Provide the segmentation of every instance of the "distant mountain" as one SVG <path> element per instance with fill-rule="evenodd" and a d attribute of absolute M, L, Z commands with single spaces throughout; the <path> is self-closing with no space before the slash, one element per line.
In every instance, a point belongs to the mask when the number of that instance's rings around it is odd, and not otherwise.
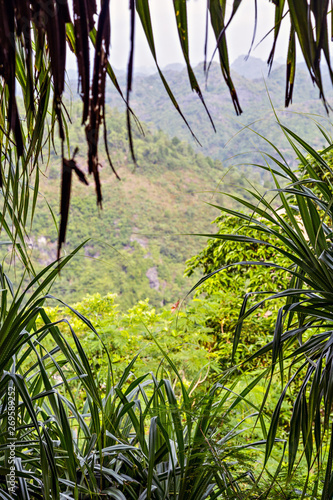
<path fill-rule="evenodd" d="M 240 56 L 232 63 L 231 68 L 234 72 L 243 77 L 250 80 L 254 80 L 259 79 L 263 77 L 267 77 L 268 73 L 268 67 L 267 62 L 255 57 L 251 56 L 249 58 L 243 55 L 244 56 Z M 281 65 L 275 62 L 274 62 L 272 70 L 278 69 Z"/>
<path fill-rule="evenodd" d="M 328 125 L 327 116 L 319 96 L 302 64 L 298 65 L 294 91 L 293 103 L 288 109 L 284 108 L 285 78 L 285 66 L 276 64 L 269 76 L 263 78 L 263 71 L 267 75 L 267 63 L 251 56 L 246 62 L 242 55 L 232 65 L 233 80 L 243 112 L 240 116 L 236 116 L 227 86 L 224 82 L 219 65 L 213 62 L 206 82 L 202 64 L 196 66 L 195 72 L 203 93 L 204 99 L 216 127 L 216 133 L 214 133 L 210 120 L 196 93 L 191 91 L 186 67 L 181 70 L 178 64 L 169 66 L 164 69 L 164 76 L 197 140 L 194 139 L 184 121 L 174 107 L 157 73 L 149 75 L 135 75 L 130 104 L 139 119 L 149 124 L 152 130 L 162 130 L 172 137 L 177 137 L 190 143 L 195 150 L 223 162 L 240 154 L 244 154 L 244 162 L 257 161 L 261 158 L 257 151 L 270 149 L 267 143 L 257 133 L 274 143 L 292 163 L 294 154 L 277 123 L 272 104 L 282 123 L 286 125 L 318 149 L 324 146 L 325 140 L 317 128 L 316 120 L 324 127 Z M 109 82 L 106 95 L 107 104 L 125 112 L 124 102 Z M 328 74 L 324 71 L 323 79 L 327 90 L 326 95 L 329 102 L 333 100 L 333 93 Z M 126 90 L 126 74 L 119 74 L 118 80 L 122 89 Z M 76 90 L 76 82 L 72 79 L 73 95 Z M 238 155 L 236 163 L 240 162 Z"/>
<path fill-rule="evenodd" d="M 156 73 L 156 67 L 154 66 L 142 66 L 138 67 L 135 67 L 134 70 L 134 74 L 137 75 L 141 75 L 148 76 Z M 118 74 L 121 72 L 119 71 L 116 73 Z M 123 73 L 126 73 L 124 70 Z"/>
<path fill-rule="evenodd" d="M 169 64 L 163 68 L 163 71 L 174 71 L 179 72 L 183 71 L 185 67 L 184 64 L 178 63 L 171 63 L 173 64 Z"/>
<path fill-rule="evenodd" d="M 284 109 L 285 75 L 285 67 L 279 65 L 264 79 L 258 68 L 267 67 L 265 62 L 251 58 L 245 63 L 251 69 L 252 62 L 258 77 L 251 79 L 246 78 L 233 71 L 233 79 L 243 113 L 237 117 L 226 85 L 223 80 L 219 65 L 213 62 L 206 82 L 202 64 L 194 69 L 203 92 L 204 99 L 216 127 L 214 134 L 209 118 L 196 93 L 191 91 L 186 68 L 179 72 L 165 70 L 164 75 L 181 109 L 198 141 L 196 142 L 181 116 L 176 112 L 158 75 L 140 76 L 135 77 L 131 99 L 131 106 L 139 119 L 149 124 L 153 130 L 163 130 L 171 137 L 176 136 L 182 140 L 189 141 L 194 149 L 206 155 L 224 162 L 241 154 L 245 154 L 241 157 L 237 156 L 237 163 L 261 160 L 257 151 L 271 149 L 257 133 L 271 141 L 284 153 L 291 163 L 294 158 L 294 154 L 277 123 L 272 106 L 273 105 L 282 123 L 286 125 L 306 140 L 310 141 L 313 147 L 319 149 L 325 144 L 325 139 L 320 133 L 314 120 L 319 121 L 324 127 L 328 123 L 324 108 L 308 74 L 299 67 L 296 76 L 293 104 L 288 109 Z M 109 105 L 124 111 L 124 106 L 116 91 L 109 85 L 106 98 Z M 333 99 L 332 86 L 325 76 L 327 91 L 327 97 L 329 101 Z M 125 89 L 125 79 L 119 77 L 119 83 Z M 233 68 L 242 66 L 241 61 L 236 61 Z"/>

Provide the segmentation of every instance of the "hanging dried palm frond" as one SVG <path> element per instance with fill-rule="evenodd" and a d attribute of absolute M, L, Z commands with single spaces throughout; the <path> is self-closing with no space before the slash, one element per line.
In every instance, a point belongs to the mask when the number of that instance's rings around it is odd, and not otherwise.
<path fill-rule="evenodd" d="M 23 142 L 15 94 L 15 75 L 16 77 L 15 64 L 15 11 L 13 2 L 1 0 L 0 5 L 0 76 L 2 76 L 7 85 L 9 93 L 7 112 L 8 127 L 14 134 L 16 142 L 17 152 L 20 157 L 23 153 Z M 21 26 L 19 22 L 19 31 L 21 31 Z"/>
<path fill-rule="evenodd" d="M 89 94 L 90 82 L 89 84 L 90 68 L 89 41 L 89 32 L 94 28 L 94 14 L 96 14 L 96 2 L 93 0 L 73 0 L 74 22 L 76 49 L 76 54 L 78 66 L 79 80 L 79 84 L 82 90 L 83 107 L 82 124 L 84 124 L 88 118 L 89 108 Z"/>
<path fill-rule="evenodd" d="M 97 201 L 100 206 L 102 202 L 102 198 L 98 167 L 98 138 L 99 130 L 103 117 L 105 97 L 105 89 L 106 73 L 109 53 L 110 37 L 110 17 L 109 0 L 104 0 L 99 18 L 95 48 L 95 56 L 93 74 L 92 87 L 89 114 L 89 121 L 86 127 L 86 135 L 89 148 L 88 159 L 89 174 L 93 173 L 96 187 Z"/>

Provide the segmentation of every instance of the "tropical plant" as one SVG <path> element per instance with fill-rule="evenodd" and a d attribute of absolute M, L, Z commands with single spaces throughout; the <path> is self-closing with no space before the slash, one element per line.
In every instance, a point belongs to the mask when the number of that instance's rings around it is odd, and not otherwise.
<path fill-rule="evenodd" d="M 175 365 L 161 348 L 161 354 L 176 377 L 176 384 L 171 382 L 162 366 L 155 375 L 151 372 L 135 377 L 132 372 L 137 356 L 132 360 L 115 381 L 111 359 L 106 379 L 92 369 L 78 336 L 68 320 L 51 321 L 44 307 L 45 302 L 53 297 L 44 293 L 58 272 L 58 266 L 63 267 L 71 257 L 69 257 L 43 271 L 39 277 L 22 294 L 15 293 L 7 276 L 1 271 L 1 292 L 0 410 L 0 498 L 5 499 L 80 499 L 97 498 L 136 499 L 193 499 L 237 498 L 240 492 L 254 486 L 252 467 L 241 452 L 252 446 L 263 445 L 264 441 L 239 446 L 238 437 L 245 421 L 253 419 L 253 405 L 245 403 L 246 389 L 240 396 L 226 389 L 221 381 L 210 388 L 207 393 L 196 393 L 200 372 L 186 389 Z M 73 314 L 97 336 L 98 334 L 90 322 L 79 312 L 71 308 Z M 243 413 L 231 425 L 226 422 L 241 404 Z M 63 321 L 67 324 L 67 333 L 59 328 Z M 74 340 L 73 349 L 69 338 Z"/>
<path fill-rule="evenodd" d="M 322 489 L 322 499 L 332 499 L 333 489 L 332 458 L 333 448 L 333 435 L 331 430 L 332 386 L 332 330 L 333 312 L 332 308 L 333 278 L 332 255 L 332 227 L 333 223 L 331 169 L 327 157 L 331 145 L 319 153 L 290 130 L 281 124 L 282 129 L 297 156 L 303 173 L 299 175 L 286 163 L 281 151 L 275 149 L 275 156 L 266 154 L 267 162 L 261 167 L 271 171 L 276 187 L 264 196 L 252 191 L 253 203 L 238 198 L 247 212 L 236 214 L 246 234 L 216 234 L 215 238 L 220 241 L 238 242 L 245 245 L 263 245 L 287 259 L 290 264 L 282 266 L 277 260 L 265 261 L 239 262 L 235 264 L 262 266 L 288 272 L 291 278 L 288 288 L 277 290 L 253 305 L 248 306 L 249 293 L 245 296 L 234 335 L 233 355 L 236 351 L 241 337 L 243 322 L 264 304 L 284 300 L 277 313 L 273 339 L 261 347 L 251 358 L 271 352 L 271 374 L 262 405 L 263 410 L 270 390 L 278 371 L 281 378 L 281 395 L 273 413 L 267 440 L 265 460 L 266 465 L 273 449 L 273 442 L 278 432 L 281 406 L 289 391 L 294 401 L 289 431 L 288 475 L 292 477 L 301 457 L 307 462 L 308 474 L 303 493 L 307 492 L 307 484 L 310 472 L 316 468 L 318 472 L 324 471 L 323 482 L 317 481 L 312 492 L 315 498 Z M 202 281 L 228 267 L 210 272 Z M 302 441 L 303 454 L 297 454 Z M 220 207 L 223 212 L 229 214 L 230 210 Z M 253 237 L 258 234 L 264 237 Z"/>
<path fill-rule="evenodd" d="M 0 497 L 7 499 L 16 491 L 21 498 L 98 498 L 106 495 L 116 498 L 212 498 L 238 496 L 251 473 L 228 463 L 233 454 L 226 444 L 239 431 L 235 428 L 221 437 L 221 422 L 244 398 L 244 394 L 228 399 L 230 392 L 217 384 L 197 404 L 197 413 L 181 378 L 177 374 L 183 406 L 178 405 L 175 391 L 167 378 L 142 376 L 131 381 L 129 377 L 134 360 L 125 370 L 118 384 L 113 379 L 111 362 L 106 387 L 93 370 L 74 330 L 68 327 L 75 344 L 75 351 L 56 324 L 50 321 L 43 306 L 49 295 L 44 293 L 71 255 L 38 273 L 25 290 L 14 292 L 6 275 L 1 271 L 0 346 L 0 438 L 1 442 Z M 1 89 L 0 122 L 1 163 L 0 184 L 3 203 L 1 226 L 23 260 L 26 270 L 35 273 L 27 254 L 25 228 L 34 215 L 39 185 L 39 163 L 45 141 L 51 144 L 57 124 L 61 143 L 62 171 L 61 215 L 57 255 L 66 235 L 73 171 L 84 184 L 86 177 L 75 161 L 76 148 L 71 158 L 63 102 L 66 44 L 77 56 L 83 107 L 82 117 L 88 148 L 88 168 L 95 181 L 98 205 L 102 200 L 99 172 L 98 141 L 102 124 L 108 158 L 105 124 L 105 86 L 107 73 L 126 104 L 130 146 L 134 160 L 129 99 L 132 84 L 135 22 L 138 15 L 155 61 L 156 57 L 148 0 L 130 0 L 131 36 L 126 98 L 122 93 L 108 60 L 110 36 L 109 0 L 102 0 L 96 30 L 93 24 L 97 6 L 93 0 L 73 1 L 74 23 L 66 0 L 7 2 L 1 0 L 0 65 Z M 279 299 L 288 296 L 287 304 L 279 311 L 274 340 L 259 352 L 273 351 L 272 378 L 278 360 L 284 377 L 283 350 L 297 337 L 301 345 L 292 354 L 291 368 L 296 370 L 286 389 L 303 370 L 307 370 L 297 397 L 291 422 L 289 468 L 291 473 L 295 462 L 301 422 L 308 470 L 313 466 L 312 421 L 314 428 L 318 466 L 324 461 L 320 452 L 328 426 L 332 401 L 330 364 L 331 284 L 330 226 L 325 219 L 331 217 L 330 188 L 312 173 L 305 158 L 304 163 L 320 190 L 320 196 L 309 187 L 306 180 L 300 182 L 290 169 L 277 160 L 284 173 L 273 172 L 293 181 L 291 187 L 278 190 L 286 214 L 280 214 L 266 201 L 266 208 L 272 208 L 274 216 L 270 216 L 258 206 L 246 204 L 260 215 L 260 220 L 240 216 L 259 230 L 280 238 L 289 250 L 278 249 L 292 261 L 293 288 L 275 294 Z M 287 66 L 288 70 L 286 105 L 291 100 L 295 69 L 295 38 L 299 39 L 307 66 L 324 100 L 319 57 L 324 53 L 331 75 L 327 28 L 328 2 L 299 2 L 288 0 L 291 32 Z M 241 110 L 230 74 L 226 42 L 226 30 L 242 2 L 234 2 L 231 18 L 226 20 L 226 1 L 213 0 L 207 6 L 217 43 L 222 71 L 237 112 Z M 203 98 L 189 61 L 186 2 L 174 0 L 175 18 L 192 89 Z M 266 464 L 276 440 L 277 421 L 286 388 L 273 415 L 266 448 Z M 332 440 L 326 470 L 323 498 L 332 496 Z M 273 61 L 275 46 L 284 12 L 284 1 L 276 4 L 275 39 L 269 62 Z M 309 244 L 287 200 L 293 198 L 309 238 Z M 245 303 L 233 346 L 236 353 L 243 321 L 258 305 L 245 312 Z M 21 120 L 16 98 L 16 81 L 22 89 L 24 107 Z M 183 115 L 166 80 L 157 66 L 168 95 L 178 112 Z M 93 77 L 90 85 L 89 42 L 95 46 Z M 96 329 L 77 311 L 77 316 L 97 335 Z M 46 350 L 46 337 L 52 338 L 53 348 Z M 320 402 L 326 402 L 322 427 Z M 146 421 L 150 418 L 148 440 L 145 435 Z M 314 328 L 324 329 L 320 334 L 310 335 Z M 175 373 L 176 368 L 168 356 L 164 355 Z M 273 224 L 273 228 L 264 225 L 265 217 Z M 287 331 L 282 333 L 283 320 L 287 321 Z M 13 470 L 18 483 L 9 479 Z M 229 409 L 221 412 L 228 401 Z M 249 241 L 243 236 L 236 241 Z M 65 155 L 65 139 L 69 150 Z M 316 154 L 305 145 L 310 154 Z"/>

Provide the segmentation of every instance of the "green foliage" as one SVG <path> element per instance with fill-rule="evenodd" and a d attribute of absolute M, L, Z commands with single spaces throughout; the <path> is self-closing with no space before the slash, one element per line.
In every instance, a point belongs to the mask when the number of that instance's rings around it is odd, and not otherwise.
<path fill-rule="evenodd" d="M 34 274 L 34 269 L 27 243 L 28 236 L 27 231 L 35 212 L 37 201 L 39 185 L 39 178 L 38 163 L 42 157 L 47 164 L 49 157 L 49 152 L 46 147 L 42 150 L 46 142 L 51 141 L 52 132 L 55 124 L 55 116 L 47 113 L 50 102 L 51 90 L 51 81 L 47 69 L 48 63 L 44 59 L 41 51 L 35 61 L 35 75 L 34 90 L 39 95 L 35 103 L 31 86 L 32 69 L 31 58 L 25 66 L 26 53 L 22 49 L 17 52 L 15 62 L 15 44 L 8 38 L 6 44 L 4 40 L 9 34 L 5 34 L 0 50 L 4 50 L 6 57 L 13 57 L 12 68 L 16 68 L 16 80 L 21 89 L 25 90 L 21 104 L 25 120 L 20 120 L 13 89 L 15 92 L 15 75 L 11 76 L 12 85 L 7 85 L 1 77 L 0 84 L 1 99 L 0 106 L 0 201 L 1 205 L 0 228 L 1 237 L 0 244 L 2 250 L 9 247 L 11 258 L 16 257 L 21 261 L 26 273 Z M 11 131 L 15 137 L 15 148 L 11 136 Z M 2 58 L 2 68 L 8 67 Z M 59 110 L 59 118 L 63 115 Z M 34 171 L 36 175 L 30 175 Z"/>
<path fill-rule="evenodd" d="M 247 264 L 259 261 L 263 262 L 269 261 L 287 268 L 290 264 L 290 260 L 280 255 L 276 249 L 256 242 L 260 232 L 248 227 L 248 224 L 233 215 L 224 215 L 213 221 L 219 228 L 218 237 L 209 239 L 205 248 L 197 255 L 188 260 L 185 275 L 190 276 L 199 268 L 204 276 L 214 273 L 208 280 L 204 280 L 201 286 L 196 289 L 196 297 L 204 294 L 203 300 L 210 304 L 215 304 L 214 314 L 206 316 L 206 324 L 212 328 L 216 337 L 216 355 L 226 362 L 231 362 L 231 353 L 226 351 L 225 342 L 232 344 L 244 297 L 248 297 L 248 304 L 254 304 L 259 297 L 264 298 L 265 294 L 273 290 L 280 291 L 287 287 L 290 280 L 287 272 L 279 269 Z M 264 340 L 271 340 L 274 330 L 275 316 L 282 303 L 277 302 L 267 305 L 263 304 L 254 314 L 245 320 L 242 327 L 243 335 L 237 351 L 235 360 L 239 362 L 257 350 Z M 238 240 L 228 240 L 228 234 L 236 235 L 237 239 L 250 234 L 252 240 L 241 247 Z M 272 238 L 262 237 L 263 241 L 272 243 Z M 255 366 L 260 366 L 263 360 L 255 360 Z M 216 271 L 222 268 L 221 272 Z"/>
<path fill-rule="evenodd" d="M 249 215 L 238 212 L 237 217 L 247 225 L 248 233 L 240 238 L 234 234 L 215 234 L 216 240 L 241 241 L 247 245 L 251 245 L 256 234 L 260 234 L 257 243 L 268 247 L 290 261 L 289 271 L 291 279 L 287 287 L 282 290 L 277 289 L 263 300 L 251 305 L 244 300 L 239 324 L 234 337 L 234 353 L 239 345 L 244 320 L 257 312 L 259 306 L 265 304 L 283 303 L 276 316 L 273 341 L 265 343 L 248 361 L 271 352 L 271 365 L 269 382 L 263 400 L 262 411 L 271 388 L 276 393 L 275 372 L 282 378 L 280 396 L 273 413 L 267 439 L 265 465 L 274 449 L 273 441 L 279 432 L 281 421 L 281 410 L 285 399 L 291 394 L 293 401 L 293 410 L 290 418 L 288 460 L 288 475 L 291 479 L 299 460 L 299 447 L 303 446 L 303 460 L 309 472 L 304 485 L 304 493 L 308 491 L 308 480 L 310 473 L 318 473 L 318 479 L 313 486 L 312 495 L 316 498 L 321 488 L 319 479 L 322 472 L 325 476 L 323 480 L 322 499 L 329 499 L 332 495 L 332 433 L 330 424 L 332 401 L 332 354 L 331 350 L 333 317 L 332 308 L 333 277 L 332 258 L 332 227 L 333 223 L 332 202 L 332 187 L 329 180 L 330 168 L 324 157 L 331 147 L 319 153 L 289 129 L 280 125 L 298 157 L 306 176 L 298 176 L 289 166 L 280 151 L 280 160 L 271 158 L 279 167 L 274 176 L 276 187 L 274 191 L 280 203 L 279 209 L 268 197 L 261 198 L 256 192 L 252 191 L 254 202 L 250 205 L 245 199 L 242 205 L 253 212 Z M 262 266 L 284 271 L 280 263 L 264 261 Z M 230 213 L 229 209 L 220 206 L 221 212 Z"/>
<path fill-rule="evenodd" d="M 261 268 L 245 263 L 259 261 L 269 261 L 277 263 L 287 268 L 291 260 L 281 257 L 280 253 L 275 248 L 252 241 L 245 245 L 240 246 L 239 241 L 224 239 L 223 235 L 231 234 L 245 236 L 251 233 L 251 237 L 255 239 L 259 237 L 259 230 L 249 229 L 248 224 L 234 215 L 223 215 L 212 222 L 218 226 L 220 238 L 213 238 L 209 239 L 205 248 L 197 255 L 188 260 L 185 275 L 191 276 L 196 268 L 200 268 L 204 275 L 209 274 L 222 267 L 229 266 L 220 273 L 216 274 L 207 281 L 203 282 L 202 286 L 196 293 L 204 293 L 208 296 L 220 292 L 236 292 L 244 295 L 251 292 L 266 292 L 272 289 L 280 290 L 286 287 L 287 273 L 282 271 L 266 268 Z M 272 243 L 272 238 L 266 237 L 261 240 Z M 240 265 L 236 262 L 244 262 Z"/>
<path fill-rule="evenodd" d="M 89 331 L 89 327 L 78 319 L 74 313 L 66 312 L 58 307 L 54 309 L 48 309 L 48 314 L 51 320 L 55 322 L 65 314 L 75 330 L 83 346 L 93 370 L 104 378 L 107 374 L 109 369 L 108 358 L 99 340 L 101 338 L 108 351 L 112 361 L 114 374 L 118 377 L 135 356 L 139 355 L 135 368 L 135 376 L 140 377 L 147 372 L 147 366 L 156 373 L 161 363 L 161 357 L 154 341 L 155 337 L 163 350 L 168 353 L 182 375 L 183 383 L 188 386 L 193 379 L 196 373 L 203 369 L 202 380 L 206 377 L 210 362 L 215 370 L 219 370 L 214 353 L 210 353 L 204 347 L 212 344 L 211 329 L 205 326 L 204 312 L 192 305 L 187 311 L 177 310 L 173 312 L 168 308 L 163 308 L 158 311 L 149 305 L 148 299 L 139 302 L 125 312 L 120 311 L 116 295 L 110 294 L 104 297 L 96 294 L 86 298 L 73 306 L 76 311 L 85 316 L 90 318 L 99 334 L 99 338 Z"/>
<path fill-rule="evenodd" d="M 298 167 L 301 174 L 304 179 L 308 179 L 306 180 L 319 198 L 321 195 L 321 190 L 316 186 L 316 182 L 311 182 L 312 177 L 311 175 L 313 170 L 317 178 L 313 181 L 320 179 L 329 185 L 330 189 L 332 189 L 333 183 L 333 175 L 332 171 L 333 163 L 333 155 L 331 147 L 329 147 L 326 149 L 318 151 L 318 153 L 325 163 L 324 165 L 319 161 L 311 155 L 306 155 L 306 160 L 311 168 L 311 171 L 301 162 Z M 328 141 L 331 142 L 329 138 L 328 137 Z"/>

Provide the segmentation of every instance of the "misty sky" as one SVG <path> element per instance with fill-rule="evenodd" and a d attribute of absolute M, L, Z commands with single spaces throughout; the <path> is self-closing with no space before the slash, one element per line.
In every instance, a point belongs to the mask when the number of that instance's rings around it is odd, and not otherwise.
<path fill-rule="evenodd" d="M 171 63 L 178 63 L 183 62 L 181 54 L 176 26 L 172 0 L 150 0 L 151 12 L 158 59 L 162 68 Z M 129 19 L 128 0 L 111 0 L 111 64 L 118 69 L 125 69 L 127 65 L 129 46 Z M 240 7 L 232 23 L 228 29 L 227 38 L 231 62 L 239 56 L 247 53 L 252 40 L 254 20 L 254 0 L 245 0 Z M 188 10 L 189 29 L 190 37 L 190 55 L 191 61 L 194 66 L 203 60 L 204 54 L 205 21 L 207 0 L 188 0 Z M 146 67 L 155 66 L 143 33 L 139 19 L 136 26 L 135 67 Z M 259 0 L 258 5 L 259 9 L 258 26 L 255 46 L 267 32 L 269 27 L 273 26 L 274 14 L 274 5 L 267 0 Z M 282 27 L 281 38 L 276 51 L 276 57 L 286 59 L 288 38 L 288 27 L 286 22 Z M 268 39 L 252 51 L 252 55 L 267 60 L 272 41 L 271 34 Z M 215 47 L 213 33 L 210 31 L 208 55 L 211 55 Z M 74 59 L 70 58 L 67 65 L 74 69 L 76 65 Z M 229 14 L 232 9 L 229 5 Z"/>

